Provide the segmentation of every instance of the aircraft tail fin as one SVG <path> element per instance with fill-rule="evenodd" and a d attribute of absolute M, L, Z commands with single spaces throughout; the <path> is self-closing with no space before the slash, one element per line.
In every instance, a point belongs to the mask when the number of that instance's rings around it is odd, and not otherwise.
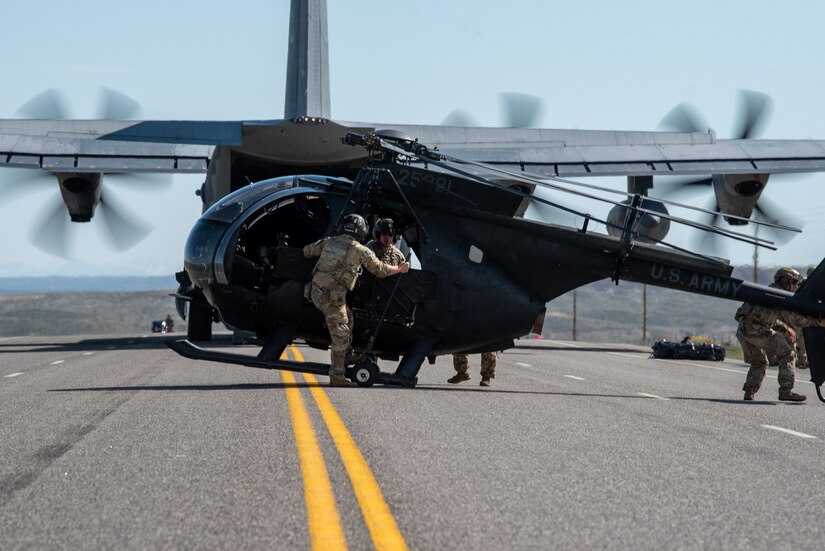
<path fill-rule="evenodd" d="M 284 119 L 293 119 L 306 116 L 330 119 L 330 111 L 327 14 L 327 0 L 291 0 L 290 12 L 289 38 L 284 115 Z"/>

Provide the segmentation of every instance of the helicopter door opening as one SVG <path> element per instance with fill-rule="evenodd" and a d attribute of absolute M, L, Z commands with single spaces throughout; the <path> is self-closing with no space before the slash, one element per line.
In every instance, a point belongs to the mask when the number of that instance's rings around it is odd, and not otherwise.
<path fill-rule="evenodd" d="M 322 237 L 330 222 L 330 208 L 326 200 L 318 194 L 308 193 L 285 198 L 277 203 L 269 205 L 253 213 L 239 230 L 232 258 L 227 258 L 227 273 L 231 274 L 230 281 L 235 284 L 263 292 L 277 278 L 286 276 L 278 266 L 278 249 L 295 249 L 299 251 L 306 245 L 314 242 Z"/>

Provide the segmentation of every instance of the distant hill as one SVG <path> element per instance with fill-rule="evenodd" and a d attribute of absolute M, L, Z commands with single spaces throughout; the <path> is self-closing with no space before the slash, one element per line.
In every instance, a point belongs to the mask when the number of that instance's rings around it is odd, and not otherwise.
<path fill-rule="evenodd" d="M 134 292 L 77 292 L 0 295 L 0 336 L 66 335 L 83 334 L 150 333 L 152 321 L 165 319 L 167 314 L 172 314 L 177 332 L 185 330 L 185 324 L 176 313 L 173 298 L 167 295 L 177 289 Z"/>
<path fill-rule="evenodd" d="M 185 324 L 175 312 L 174 299 L 167 295 L 178 288 L 172 276 L 158 277 L 44 278 L 0 278 L 0 336 L 33 335 L 66 335 L 88 333 L 144 333 L 149 331 L 153 320 L 164 319 L 167 314 L 172 314 L 178 331 L 185 331 Z M 656 287 L 647 286 L 647 345 L 663 337 L 677 339 L 689 334 L 710 337 L 722 343 L 735 341 L 736 322 L 732 318 L 740 303 Z M 623 282 L 617 286 L 606 280 L 577 289 L 576 340 L 596 342 L 642 343 L 642 305 L 643 285 Z M 571 339 L 573 326 L 573 292 L 549 302 L 543 332 L 547 338 Z M 748 281 L 752 280 L 752 267 L 745 266 L 734 271 L 735 276 Z M 769 283 L 776 271 L 776 267 L 760 270 L 759 283 Z"/>
<path fill-rule="evenodd" d="M 100 276 L 68 277 L 0 277 L 0 294 L 15 294 L 69 292 L 100 291 L 114 292 L 129 291 L 146 291 L 162 289 L 177 289 L 178 285 L 173 274 L 163 276 L 150 277 Z"/>

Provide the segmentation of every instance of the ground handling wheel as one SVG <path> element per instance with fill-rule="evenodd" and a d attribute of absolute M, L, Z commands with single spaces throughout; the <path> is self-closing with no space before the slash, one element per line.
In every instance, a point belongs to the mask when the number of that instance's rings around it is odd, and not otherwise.
<path fill-rule="evenodd" d="M 374 385 L 377 381 L 380 370 L 374 358 L 370 356 L 365 356 L 355 364 L 351 369 L 351 373 L 350 378 L 361 387 L 368 387 Z"/>

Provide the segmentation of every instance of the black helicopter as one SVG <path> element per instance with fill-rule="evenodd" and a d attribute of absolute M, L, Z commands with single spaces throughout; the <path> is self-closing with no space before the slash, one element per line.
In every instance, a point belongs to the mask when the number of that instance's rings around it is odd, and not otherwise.
<path fill-rule="evenodd" d="M 268 368 L 327 374 L 328 365 L 277 360 L 288 344 L 298 338 L 315 347 L 326 349 L 330 341 L 322 315 L 303 295 L 315 260 L 302 257 L 303 246 L 333 233 L 342 217 L 355 212 L 372 221 L 389 216 L 422 266 L 395 278 L 378 279 L 364 272 L 347 301 L 355 316 L 353 349 L 367 354 L 348 372 L 361 386 L 384 383 L 412 386 L 425 359 L 458 352 L 476 353 L 511 348 L 515 339 L 540 328 L 547 302 L 577 287 L 607 278 L 637 282 L 796 311 L 809 315 L 825 317 L 825 269 L 821 265 L 796 294 L 731 278 L 732 266 L 725 260 L 658 245 L 656 238 L 639 239 L 639 221 L 650 213 L 639 193 L 620 205 L 625 215 L 621 226 L 600 220 L 612 228 L 612 236 L 588 231 L 589 214 L 579 229 L 533 221 L 521 217 L 530 200 L 564 208 L 531 193 L 541 181 L 448 157 L 396 132 L 387 131 L 381 134 L 348 134 L 342 142 L 369 150 L 370 162 L 354 180 L 329 176 L 307 175 L 280 177 L 244 187 L 223 198 L 202 215 L 190 234 L 185 249 L 185 270 L 177 275 L 182 285 L 178 298 L 191 301 L 190 309 L 210 309 L 225 325 L 256 334 L 264 344 L 258 357 L 205 350 L 186 340 L 170 341 L 169 346 L 186 357 Z M 394 373 L 381 373 L 374 358 L 400 361 Z M 190 339 L 208 338 L 211 324 L 189 333 Z M 732 232 L 703 225 L 702 229 L 732 236 Z M 485 168 L 499 174 L 482 174 Z"/>

